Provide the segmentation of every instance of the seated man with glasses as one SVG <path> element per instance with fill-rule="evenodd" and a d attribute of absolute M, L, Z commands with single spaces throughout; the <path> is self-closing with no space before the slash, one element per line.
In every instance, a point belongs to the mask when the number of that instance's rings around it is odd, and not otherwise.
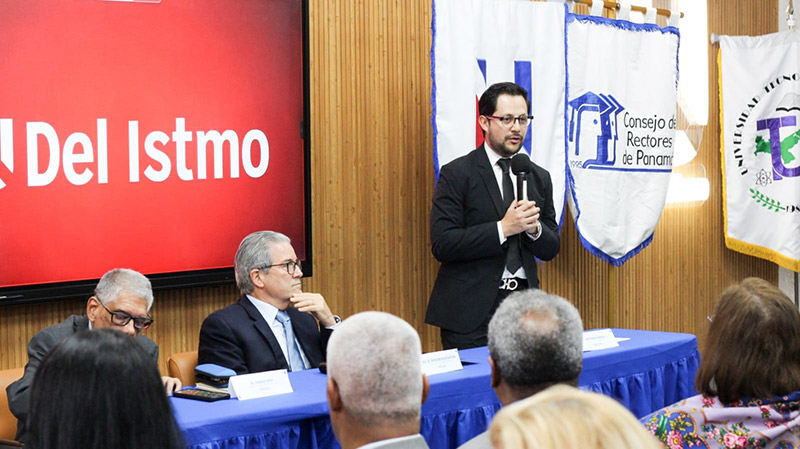
<path fill-rule="evenodd" d="M 18 418 L 18 430 L 16 439 L 24 443 L 27 437 L 26 422 L 28 416 L 31 388 L 37 369 L 51 349 L 71 335 L 83 330 L 109 328 L 120 331 L 134 338 L 156 362 L 158 358 L 158 346 L 150 339 L 138 334 L 153 325 L 153 318 L 148 314 L 153 302 L 153 295 L 150 281 L 143 275 L 135 271 L 127 269 L 114 269 L 103 275 L 95 289 L 95 294 L 87 302 L 85 316 L 72 315 L 64 321 L 41 330 L 30 341 L 28 347 L 28 361 L 22 378 L 8 386 L 7 391 L 10 411 Z M 168 393 L 181 388 L 180 380 L 163 375 L 162 380 Z"/>
<path fill-rule="evenodd" d="M 213 313 L 204 320 L 200 331 L 198 360 L 199 364 L 212 363 L 232 369 L 238 374 L 243 374 L 282 369 L 294 371 L 318 367 L 325 359 L 325 349 L 333 327 L 342 320 L 331 312 L 324 298 L 320 294 L 303 292 L 301 288 L 302 268 L 288 237 L 273 231 L 258 231 L 244 238 L 235 255 L 235 278 L 242 295 L 237 302 Z"/>

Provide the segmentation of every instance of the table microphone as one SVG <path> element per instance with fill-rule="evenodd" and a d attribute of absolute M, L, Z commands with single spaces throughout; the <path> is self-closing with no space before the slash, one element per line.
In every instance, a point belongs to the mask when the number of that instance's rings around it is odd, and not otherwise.
<path fill-rule="evenodd" d="M 516 155 L 511 158 L 511 170 L 517 177 L 517 191 L 516 195 L 518 201 L 523 200 L 523 187 L 525 178 L 531 169 L 531 162 L 529 156 L 523 151 L 519 151 Z"/>

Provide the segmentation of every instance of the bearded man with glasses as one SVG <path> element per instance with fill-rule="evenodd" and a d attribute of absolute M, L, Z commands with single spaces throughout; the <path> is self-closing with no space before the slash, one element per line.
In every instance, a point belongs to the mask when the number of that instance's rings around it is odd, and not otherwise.
<path fill-rule="evenodd" d="M 129 269 L 114 269 L 103 275 L 95 289 L 95 293 L 87 302 L 85 316 L 72 315 L 67 320 L 39 331 L 30 341 L 28 347 L 28 361 L 22 378 L 6 387 L 10 410 L 18 419 L 18 429 L 16 439 L 24 443 L 27 438 L 26 421 L 28 417 L 30 390 L 36 371 L 45 357 L 53 347 L 70 336 L 82 330 L 108 328 L 120 331 L 132 337 L 152 356 L 154 363 L 158 361 L 158 346 L 150 338 L 138 334 L 153 325 L 153 318 L 148 314 L 154 300 L 150 281 L 142 274 Z M 167 394 L 181 388 L 181 382 L 175 378 L 164 376 L 162 378 Z"/>
<path fill-rule="evenodd" d="M 245 237 L 236 252 L 234 264 L 236 281 L 242 295 L 238 301 L 209 315 L 203 322 L 199 337 L 198 360 L 200 364 L 211 363 L 232 369 L 239 375 L 280 369 L 295 371 L 318 367 L 325 359 L 325 350 L 332 330 L 342 320 L 332 313 L 322 295 L 301 291 L 302 267 L 288 237 L 273 231 L 259 231 Z"/>
<path fill-rule="evenodd" d="M 510 174 L 511 158 L 521 150 L 532 119 L 528 93 L 517 84 L 506 82 L 491 85 L 479 99 L 479 124 L 484 134 L 484 144 L 467 154 L 442 166 L 434 192 L 430 220 L 430 232 L 433 255 L 441 264 L 430 298 L 425 322 L 440 327 L 443 347 L 463 349 L 487 345 L 488 322 L 500 303 L 513 291 L 539 287 L 536 259 L 550 260 L 558 254 L 560 243 L 553 202 L 551 177 L 545 169 L 529 161 L 523 161 L 525 176 L 524 199 L 515 198 L 517 176 Z"/>

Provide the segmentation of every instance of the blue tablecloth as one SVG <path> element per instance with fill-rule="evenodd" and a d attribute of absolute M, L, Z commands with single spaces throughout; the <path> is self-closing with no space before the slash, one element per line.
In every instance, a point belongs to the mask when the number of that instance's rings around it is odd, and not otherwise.
<path fill-rule="evenodd" d="M 231 400 L 208 403 L 178 398 L 171 399 L 177 422 L 183 433 L 188 448 L 202 449 L 289 448 L 339 448 L 330 424 L 325 393 L 326 376 L 316 369 L 288 374 L 295 393 L 245 401 Z M 616 348 L 584 353 L 584 364 L 579 384 L 582 389 L 597 391 L 617 399 L 638 417 L 695 394 L 693 383 L 700 359 L 694 335 L 619 329 L 613 329 L 617 338 L 631 338 Z M 460 351 L 464 370 L 430 376 L 430 395 L 422 409 L 421 432 L 433 449 L 454 448 L 486 429 L 500 405 L 490 385 L 490 368 L 487 361 L 488 350 L 484 347 Z"/>

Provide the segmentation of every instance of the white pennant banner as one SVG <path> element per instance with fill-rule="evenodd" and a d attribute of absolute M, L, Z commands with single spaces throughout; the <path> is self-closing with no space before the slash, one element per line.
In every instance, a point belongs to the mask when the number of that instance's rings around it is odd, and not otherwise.
<path fill-rule="evenodd" d="M 725 232 L 725 244 L 733 250 L 772 261 L 790 270 L 800 271 L 800 38 L 797 31 L 787 31 L 763 36 L 720 36 L 720 83 L 721 87 L 723 143 L 722 147 Z"/>
<path fill-rule="evenodd" d="M 571 209 L 582 244 L 593 254 L 618 267 L 650 243 L 664 206 L 671 171 L 676 120 L 678 30 L 674 28 L 570 14 L 567 18 L 567 154 Z"/>

